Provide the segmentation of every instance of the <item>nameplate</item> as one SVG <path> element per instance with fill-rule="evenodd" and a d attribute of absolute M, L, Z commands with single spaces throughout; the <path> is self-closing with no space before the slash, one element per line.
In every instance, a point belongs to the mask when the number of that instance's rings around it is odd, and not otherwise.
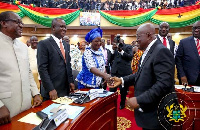
<path fill-rule="evenodd" d="M 65 109 L 60 111 L 63 111 L 57 115 L 54 119 L 54 121 L 57 127 L 64 121 L 68 118 L 67 110 Z"/>
<path fill-rule="evenodd" d="M 104 89 L 90 89 L 89 92 L 92 93 L 97 91 L 99 93 L 103 93 Z"/>
<path fill-rule="evenodd" d="M 92 100 L 98 97 L 99 97 L 99 95 L 98 91 L 93 91 L 92 93 L 90 92 L 89 96 L 90 100 Z"/>

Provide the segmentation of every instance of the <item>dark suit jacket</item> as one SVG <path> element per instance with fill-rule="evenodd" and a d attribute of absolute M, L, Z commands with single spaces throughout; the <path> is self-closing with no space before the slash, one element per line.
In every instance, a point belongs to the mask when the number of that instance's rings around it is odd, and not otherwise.
<path fill-rule="evenodd" d="M 187 38 L 181 40 L 179 44 L 175 59 L 176 59 L 176 64 L 178 75 L 179 81 L 181 77 L 186 76 L 189 84 L 192 85 L 194 85 L 198 77 L 200 70 L 200 56 L 198 54 L 197 48 L 195 43 L 194 38 L 195 37 L 191 36 Z"/>
<path fill-rule="evenodd" d="M 124 54 L 122 55 L 116 50 L 115 49 L 114 54 L 111 54 L 111 58 L 110 62 L 112 63 L 111 71 L 111 75 L 118 76 L 125 76 L 131 74 L 132 74 L 131 63 L 133 56 L 132 50 L 132 46 L 127 44 L 124 44 L 122 49 L 124 52 Z"/>
<path fill-rule="evenodd" d="M 110 74 L 111 60 L 111 51 L 110 50 L 106 48 L 107 52 L 107 62 L 105 66 L 106 66 L 106 71 L 109 75 Z"/>
<path fill-rule="evenodd" d="M 137 101 L 140 106 L 140 108 L 145 112 L 141 112 L 137 109 L 133 112 L 135 112 L 135 117 L 137 125 L 144 128 L 153 129 L 160 129 L 160 124 L 158 120 L 157 110 L 158 110 L 159 103 L 164 96 L 169 93 L 173 91 L 174 91 L 174 71 L 175 65 L 174 58 L 171 52 L 162 44 L 161 45 L 159 40 L 157 40 L 151 47 L 144 60 L 141 67 L 140 66 L 138 70 L 139 71 L 134 74 L 124 77 L 123 76 L 124 82 L 124 86 L 128 86 L 133 85 L 135 86 L 134 90 L 135 90 L 134 94 L 137 99 Z"/>
<path fill-rule="evenodd" d="M 41 79 L 42 83 L 41 90 L 41 95 L 44 97 L 49 98 L 49 91 L 53 90 L 54 89 L 56 90 L 59 97 L 64 96 L 66 96 L 69 92 L 69 83 L 73 83 L 73 78 L 72 74 L 71 63 L 70 64 L 71 59 L 69 54 L 70 50 L 70 45 L 63 41 L 64 45 L 65 52 L 66 58 L 66 64 L 65 62 L 62 54 L 57 44 L 51 36 L 50 38 L 48 38 L 39 42 L 38 44 L 37 51 L 37 57 L 38 69 Z"/>
<path fill-rule="evenodd" d="M 174 56 L 174 52 L 175 42 L 173 40 L 169 39 L 168 39 L 170 47 L 170 50 Z M 157 39 L 162 43 L 158 36 L 157 35 Z"/>

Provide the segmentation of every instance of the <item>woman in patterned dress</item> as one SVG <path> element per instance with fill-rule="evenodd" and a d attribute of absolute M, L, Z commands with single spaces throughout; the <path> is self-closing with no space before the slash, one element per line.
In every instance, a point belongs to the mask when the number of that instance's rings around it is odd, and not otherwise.
<path fill-rule="evenodd" d="M 103 78 L 106 80 L 110 78 L 110 75 L 106 74 L 105 71 L 105 62 L 103 54 L 100 48 L 101 45 L 102 31 L 100 28 L 96 28 L 94 29 L 93 29 L 89 32 L 87 34 L 85 38 L 85 40 L 90 43 L 91 43 L 91 45 L 85 49 L 85 50 L 82 57 L 82 70 L 78 75 L 76 79 L 78 82 L 78 89 L 87 88 L 87 87 L 92 88 L 98 88 L 100 87 L 102 78 Z"/>

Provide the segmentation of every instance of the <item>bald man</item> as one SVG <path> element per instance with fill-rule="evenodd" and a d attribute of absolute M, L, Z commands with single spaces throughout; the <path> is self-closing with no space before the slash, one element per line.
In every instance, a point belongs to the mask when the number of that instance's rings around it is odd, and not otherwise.
<path fill-rule="evenodd" d="M 135 85 L 134 97 L 130 98 L 126 103 L 127 106 L 134 109 L 135 118 L 137 125 L 143 128 L 143 130 L 150 129 L 159 130 L 164 129 L 159 121 L 158 117 L 158 113 L 157 115 L 159 103 L 163 97 L 169 93 L 174 91 L 174 67 L 175 65 L 173 56 L 169 49 L 168 49 L 156 39 L 155 34 L 155 27 L 151 24 L 147 23 L 140 26 L 137 30 L 136 35 L 139 49 L 144 51 L 139 66 L 137 73 L 127 76 L 120 78 L 115 77 L 111 78 L 111 83 L 107 85 L 112 88 L 122 84 L 122 86 L 128 86 Z"/>
<path fill-rule="evenodd" d="M 174 56 L 175 49 L 175 45 L 176 45 L 174 41 L 170 38 L 168 38 L 168 36 L 170 29 L 170 25 L 166 22 L 162 22 L 159 26 L 159 34 L 157 35 L 157 39 L 160 40 L 161 43 L 163 43 L 163 45 L 167 47 L 172 53 Z"/>

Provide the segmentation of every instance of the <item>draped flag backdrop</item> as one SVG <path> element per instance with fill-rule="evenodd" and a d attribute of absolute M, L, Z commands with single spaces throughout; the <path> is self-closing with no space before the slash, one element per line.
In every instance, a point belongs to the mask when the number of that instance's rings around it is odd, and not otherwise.
<path fill-rule="evenodd" d="M 125 10 L 109 11 L 99 11 L 101 15 L 102 16 L 110 22 L 117 25 L 126 27 L 130 27 L 139 25 L 149 20 L 157 11 L 157 9 L 141 9 L 137 10 L 127 10 L 123 11 Z"/>
<path fill-rule="evenodd" d="M 112 23 L 119 26 L 127 27 L 131 27 L 139 25 L 145 22 L 150 21 L 154 23 L 159 25 L 162 22 L 167 22 L 170 24 L 170 28 L 179 28 L 184 27 L 190 25 L 199 20 L 200 20 L 200 2 L 195 5 L 185 7 L 168 9 L 161 9 L 158 7 L 154 9 L 147 9 L 129 10 L 103 11 L 99 11 L 102 17 L 103 17 L 111 23 Z M 20 2 L 14 1 L 15 5 L 0 2 L 0 13 L 4 11 L 12 11 L 17 13 L 22 19 L 25 15 L 31 19 L 35 22 L 44 26 L 50 27 L 52 19 L 59 17 L 64 19 L 67 25 L 74 21 L 80 14 L 81 10 L 77 9 L 69 9 L 49 8 L 37 7 L 33 7 L 33 5 L 28 5 L 30 6 L 20 4 Z"/>
<path fill-rule="evenodd" d="M 17 7 L 19 6 L 8 4 L 9 3 L 4 3 L 0 2 L 0 13 L 6 11 L 12 11 L 16 13 L 22 18 L 25 16 L 23 12 Z"/>

